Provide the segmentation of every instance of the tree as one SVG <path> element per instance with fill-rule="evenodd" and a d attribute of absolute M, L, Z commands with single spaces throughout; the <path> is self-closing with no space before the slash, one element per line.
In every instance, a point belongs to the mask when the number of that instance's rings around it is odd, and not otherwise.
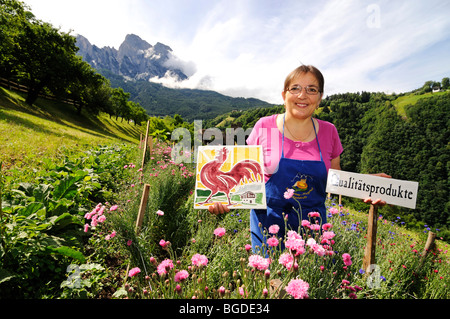
<path fill-rule="evenodd" d="M 97 114 L 102 110 L 106 111 L 111 108 L 109 103 L 108 105 L 109 95 L 110 91 L 104 91 L 104 85 L 108 83 L 106 78 L 96 72 L 88 63 L 83 61 L 81 57 L 74 55 L 68 68 L 70 68 L 70 80 L 65 92 L 62 92 L 58 95 L 66 95 L 77 102 L 76 107 L 79 114 L 80 114 L 83 107 L 88 108 L 92 114 Z"/>
<path fill-rule="evenodd" d="M 119 87 L 120 88 L 113 88 L 112 91 L 111 98 L 113 113 L 116 117 L 116 121 L 120 115 L 123 119 L 123 117 L 127 117 L 129 112 L 129 107 L 127 103 L 130 96 L 130 93 L 126 93 L 123 89 Z"/>
<path fill-rule="evenodd" d="M 139 103 L 136 103 L 132 101 L 128 101 L 127 103 L 130 111 L 129 112 L 129 116 L 128 120 L 133 120 L 135 125 L 140 124 L 148 119 L 148 116 L 145 110 L 141 107 Z"/>
<path fill-rule="evenodd" d="M 28 21 L 34 20 L 34 16 L 23 3 L 13 0 L 0 0 L 0 76 L 10 79 L 16 76 L 16 72 L 17 60 L 14 53 L 17 51 L 19 45 L 17 41 L 19 35 L 22 31 L 22 26 Z"/>
<path fill-rule="evenodd" d="M 444 77 L 441 82 L 442 89 L 445 90 L 449 89 L 450 87 L 450 81 L 449 77 Z"/>
<path fill-rule="evenodd" d="M 51 93 L 59 93 L 65 90 L 71 78 L 70 70 L 70 66 L 73 62 L 73 57 L 78 49 L 75 44 L 77 39 L 66 33 L 61 33 L 49 24 L 41 21 L 26 21 L 23 26 L 23 31 L 19 34 L 18 39 L 19 47 L 14 52 L 17 59 L 19 80 L 28 87 L 28 94 L 26 100 L 26 104 L 32 105 L 44 88 L 48 88 Z"/>

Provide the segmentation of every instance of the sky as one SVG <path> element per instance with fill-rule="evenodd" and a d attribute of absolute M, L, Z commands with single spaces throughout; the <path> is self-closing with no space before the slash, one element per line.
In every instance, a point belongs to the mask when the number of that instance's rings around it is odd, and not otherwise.
<path fill-rule="evenodd" d="M 81 34 L 98 47 L 110 46 L 118 49 L 127 34 L 135 34 L 152 45 L 160 42 L 171 47 L 177 63 L 190 77 L 183 82 L 175 83 L 170 79 L 159 79 L 162 84 L 172 87 L 196 88 L 213 90 L 234 97 L 252 97 L 276 104 L 283 104 L 281 93 L 286 75 L 301 64 L 315 65 L 325 76 L 325 96 L 339 93 L 367 91 L 372 92 L 398 93 L 407 92 L 420 87 L 427 81 L 441 81 L 443 77 L 450 77 L 450 1 L 434 0 L 367 0 L 319 0 L 315 1 L 293 0 L 23 0 L 37 18 L 73 35 Z"/>

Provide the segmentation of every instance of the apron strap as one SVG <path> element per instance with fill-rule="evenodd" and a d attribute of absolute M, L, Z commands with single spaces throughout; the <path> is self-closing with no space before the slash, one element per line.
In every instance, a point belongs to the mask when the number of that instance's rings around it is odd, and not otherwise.
<path fill-rule="evenodd" d="M 323 163 L 323 159 L 321 151 L 320 145 L 317 134 L 314 122 L 312 116 L 311 118 L 312 122 L 316 138 L 317 143 L 318 145 L 320 157 L 320 159 Z M 281 158 L 284 158 L 284 136 L 285 118 L 285 114 L 287 113 L 284 113 L 283 116 L 283 124 L 282 141 L 282 149 Z"/>

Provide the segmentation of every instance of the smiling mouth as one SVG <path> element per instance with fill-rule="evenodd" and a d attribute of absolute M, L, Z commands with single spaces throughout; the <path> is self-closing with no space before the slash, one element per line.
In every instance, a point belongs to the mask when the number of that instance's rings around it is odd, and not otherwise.
<path fill-rule="evenodd" d="M 303 108 L 307 107 L 308 105 L 309 104 L 301 103 L 296 103 L 297 106 Z"/>

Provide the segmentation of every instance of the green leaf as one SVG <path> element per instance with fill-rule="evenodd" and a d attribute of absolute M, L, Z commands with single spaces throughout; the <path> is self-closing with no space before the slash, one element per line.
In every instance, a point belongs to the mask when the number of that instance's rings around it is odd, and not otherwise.
<path fill-rule="evenodd" d="M 9 272 L 6 270 L 2 268 L 0 268 L 0 284 L 4 282 L 8 281 L 15 277 L 15 275 L 13 275 Z"/>
<path fill-rule="evenodd" d="M 80 252 L 76 250 L 66 246 L 62 246 L 58 247 L 47 246 L 47 250 L 48 249 L 53 252 L 58 253 L 65 256 L 72 258 L 83 263 L 85 262 L 85 256 Z"/>
<path fill-rule="evenodd" d="M 55 227 L 59 229 L 63 228 L 70 224 L 77 224 L 82 225 L 81 221 L 75 216 L 74 216 L 69 213 L 64 213 L 56 218 L 53 223 L 54 223 Z"/>
<path fill-rule="evenodd" d="M 22 208 L 17 211 L 18 214 L 24 216 L 28 217 L 29 216 L 32 214 L 37 212 L 45 207 L 43 203 L 33 202 Z"/>
<path fill-rule="evenodd" d="M 77 175 L 73 175 L 65 176 L 61 179 L 59 184 L 55 187 L 55 189 L 53 193 L 53 199 L 57 200 L 63 198 L 71 198 L 75 196 L 78 190 L 76 183 L 83 179 L 87 174 L 86 172 L 80 171 L 81 172 L 77 172 Z"/>

